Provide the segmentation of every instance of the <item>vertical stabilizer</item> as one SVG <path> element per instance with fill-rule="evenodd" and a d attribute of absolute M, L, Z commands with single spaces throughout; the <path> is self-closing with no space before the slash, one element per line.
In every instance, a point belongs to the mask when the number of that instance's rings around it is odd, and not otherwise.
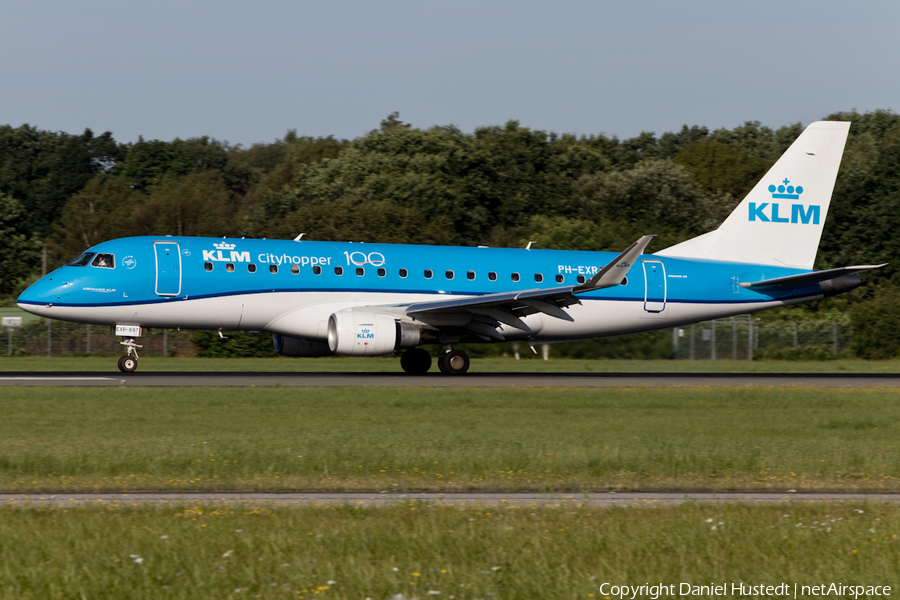
<path fill-rule="evenodd" d="M 662 256 L 707 259 L 812 269 L 825 221 L 850 125 L 846 122 L 819 121 L 809 125 L 718 229 L 655 253 Z"/>

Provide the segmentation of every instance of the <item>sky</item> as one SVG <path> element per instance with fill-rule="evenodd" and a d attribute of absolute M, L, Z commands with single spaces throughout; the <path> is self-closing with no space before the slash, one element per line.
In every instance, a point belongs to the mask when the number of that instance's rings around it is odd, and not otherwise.
<path fill-rule="evenodd" d="M 689 125 L 730 128 L 754 119 L 772 127 L 813 121 L 838 111 L 900 110 L 900 2 L 889 0 L 851 2 L 831 0 L 725 2 L 721 0 L 539 1 L 453 0 L 320 1 L 257 0 L 253 2 L 187 0 L 142 2 L 87 0 L 5 0 L 0 7 L 0 123 L 73 133 L 111 131 L 117 140 L 190 138 L 205 135 L 234 144 L 269 142 L 294 129 L 298 134 L 352 139 L 376 128 L 392 111 L 417 128 L 452 124 L 467 132 L 513 119 L 532 129 L 582 135 L 603 134 L 625 138 L 649 131 L 659 134 Z"/>

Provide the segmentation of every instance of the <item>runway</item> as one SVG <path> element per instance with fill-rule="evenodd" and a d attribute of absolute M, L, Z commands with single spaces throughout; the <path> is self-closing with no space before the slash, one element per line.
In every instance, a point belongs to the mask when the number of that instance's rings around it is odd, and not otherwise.
<path fill-rule="evenodd" d="M 900 502 L 900 493 L 803 493 L 781 492 L 634 492 L 546 493 L 529 492 L 509 493 L 484 492 L 442 493 L 429 492 L 409 493 L 382 492 L 378 493 L 261 493 L 248 492 L 238 493 L 151 493 L 95 493 L 0 494 L 0 505 L 41 506 L 59 506 L 100 504 L 109 505 L 175 505 L 199 502 L 208 503 L 242 503 L 309 506 L 318 505 L 388 506 L 393 504 L 423 502 L 452 506 L 484 505 L 489 506 L 554 506 L 559 505 L 609 507 L 620 506 L 677 505 L 690 502 L 703 503 L 740 503 L 757 504 L 819 502 Z"/>
<path fill-rule="evenodd" d="M 244 387 L 275 387 L 388 386 L 411 387 L 621 387 L 750 386 L 848 388 L 879 387 L 900 389 L 900 374 L 738 373 L 472 373 L 462 376 L 445 376 L 438 373 L 414 376 L 401 373 L 269 372 L 141 372 L 127 374 L 103 372 L 2 372 L 0 376 L 0 386 L 57 386 L 197 387 L 201 386 Z"/>

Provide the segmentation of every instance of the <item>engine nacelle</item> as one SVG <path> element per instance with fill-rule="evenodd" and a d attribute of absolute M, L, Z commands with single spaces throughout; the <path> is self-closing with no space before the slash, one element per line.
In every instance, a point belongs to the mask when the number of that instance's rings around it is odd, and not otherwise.
<path fill-rule="evenodd" d="M 329 356 L 335 354 L 330 349 L 327 343 L 280 335 L 281 334 L 273 334 L 273 344 L 276 352 L 284 356 L 301 357 L 312 357 Z"/>
<path fill-rule="evenodd" d="M 421 333 L 417 327 L 411 324 L 397 321 L 389 315 L 352 311 L 341 311 L 332 314 L 329 319 L 327 331 L 328 346 L 334 354 L 356 356 L 373 356 L 390 354 L 396 349 L 415 346 L 420 343 Z"/>

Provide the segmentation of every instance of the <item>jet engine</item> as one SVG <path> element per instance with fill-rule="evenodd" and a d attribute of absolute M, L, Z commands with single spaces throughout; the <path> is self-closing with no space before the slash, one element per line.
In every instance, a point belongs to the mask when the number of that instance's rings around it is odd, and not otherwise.
<path fill-rule="evenodd" d="M 273 344 L 276 352 L 284 356 L 301 357 L 312 357 L 329 356 L 335 354 L 330 349 L 327 343 L 308 340 L 307 339 L 285 336 L 278 334 L 273 334 Z"/>
<path fill-rule="evenodd" d="M 341 311 L 332 314 L 329 319 L 327 330 L 328 346 L 334 354 L 356 356 L 371 356 L 391 354 L 395 349 L 417 346 L 421 341 L 421 332 L 417 327 L 411 324 L 399 321 L 388 315 L 353 311 Z"/>

